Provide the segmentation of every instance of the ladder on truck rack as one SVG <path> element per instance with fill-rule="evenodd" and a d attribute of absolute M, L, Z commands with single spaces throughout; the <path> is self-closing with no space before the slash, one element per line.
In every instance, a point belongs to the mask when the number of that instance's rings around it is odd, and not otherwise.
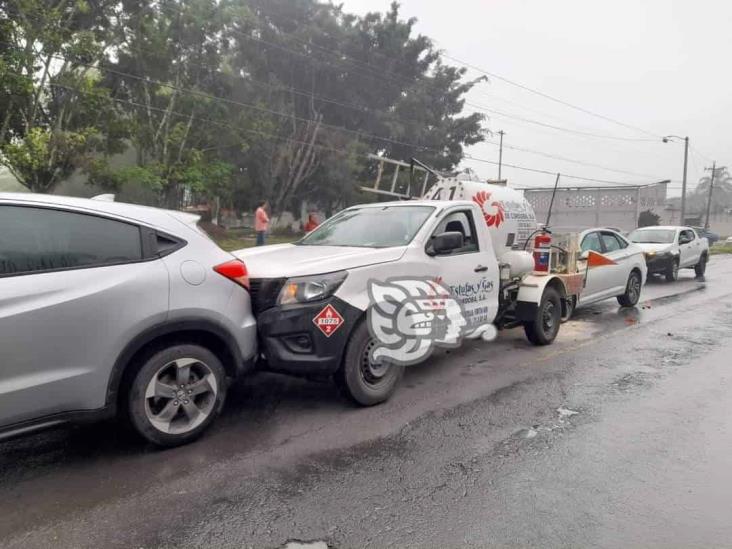
<path fill-rule="evenodd" d="M 508 180 L 482 180 L 472 169 L 468 168 L 457 174 L 448 174 L 434 170 L 425 164 L 414 158 L 408 163 L 378 155 L 370 154 L 367 158 L 377 161 L 376 177 L 372 186 L 362 185 L 358 187 L 364 191 L 388 197 L 404 200 L 427 198 L 436 200 L 447 199 L 442 197 L 442 192 L 451 184 L 466 182 L 486 183 L 506 187 Z M 400 168 L 408 168 L 409 176 L 406 182 L 400 180 L 400 175 L 405 173 Z M 386 175 L 387 167 L 393 166 L 393 173 Z M 430 181 L 430 176 L 434 176 L 433 185 L 429 185 Z M 434 194 L 430 189 L 436 189 Z M 426 195 L 430 191 L 430 197 Z"/>
<path fill-rule="evenodd" d="M 372 186 L 360 186 L 361 190 L 377 194 L 405 200 L 422 198 L 426 194 L 429 177 L 432 173 L 417 163 L 411 164 L 381 156 L 370 154 L 369 159 L 378 161 L 376 177 Z M 400 168 L 407 168 L 410 172 L 410 176 L 404 193 L 403 185 L 399 185 Z M 383 188 L 382 181 L 387 170 L 387 166 L 394 166 L 393 174 L 390 177 L 390 186 L 387 182 L 388 189 Z M 421 185 L 417 180 L 421 180 Z"/>

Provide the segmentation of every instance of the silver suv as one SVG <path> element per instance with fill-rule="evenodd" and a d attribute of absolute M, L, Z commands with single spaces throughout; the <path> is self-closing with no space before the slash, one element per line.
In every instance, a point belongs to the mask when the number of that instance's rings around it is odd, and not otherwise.
<path fill-rule="evenodd" d="M 185 443 L 197 437 L 210 425 L 222 408 L 228 382 L 251 367 L 256 353 L 256 325 L 251 310 L 246 267 L 241 261 L 217 247 L 196 225 L 198 217 L 188 214 L 120 203 L 41 195 L 0 193 L 0 439 L 64 422 L 106 418 L 119 413 L 127 417 L 138 433 L 155 444 L 169 446 Z"/>

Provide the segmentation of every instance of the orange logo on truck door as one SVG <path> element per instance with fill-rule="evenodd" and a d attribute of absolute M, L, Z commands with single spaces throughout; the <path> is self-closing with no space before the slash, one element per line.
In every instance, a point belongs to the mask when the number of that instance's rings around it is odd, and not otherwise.
<path fill-rule="evenodd" d="M 485 222 L 488 227 L 499 227 L 501 223 L 505 220 L 505 213 L 504 208 L 501 202 L 495 201 L 490 202 L 491 193 L 487 191 L 479 191 L 472 199 L 481 209 Z M 488 211 L 487 207 L 493 210 Z"/>
<path fill-rule="evenodd" d="M 330 337 L 345 322 L 343 318 L 332 305 L 328 304 L 313 318 L 313 322 L 326 337 Z"/>

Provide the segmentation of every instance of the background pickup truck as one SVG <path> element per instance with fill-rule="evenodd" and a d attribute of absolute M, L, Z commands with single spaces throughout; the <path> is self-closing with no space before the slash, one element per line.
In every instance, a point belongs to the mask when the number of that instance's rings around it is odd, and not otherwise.
<path fill-rule="evenodd" d="M 669 282 L 677 280 L 680 268 L 694 268 L 697 278 L 704 275 L 709 256 L 709 244 L 707 238 L 700 236 L 693 228 L 684 226 L 653 226 L 636 229 L 629 235 L 629 239 L 639 245 L 644 251 L 649 274 L 663 274 Z"/>

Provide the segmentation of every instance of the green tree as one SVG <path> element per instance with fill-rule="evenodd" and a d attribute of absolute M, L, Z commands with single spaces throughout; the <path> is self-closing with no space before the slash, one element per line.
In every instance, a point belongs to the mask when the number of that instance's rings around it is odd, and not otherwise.
<path fill-rule="evenodd" d="M 144 180 L 159 194 L 163 203 L 173 208 L 180 205 L 184 192 L 191 191 L 207 196 L 231 196 L 235 166 L 224 159 L 221 151 L 229 148 L 241 155 L 261 131 L 266 128 L 266 121 L 252 113 L 236 107 L 230 98 L 234 79 L 226 67 L 228 30 L 233 20 L 247 17 L 245 8 L 213 0 L 158 0 L 144 5 L 131 1 L 124 2 L 124 14 L 116 33 L 118 39 L 114 54 L 117 61 L 105 63 L 107 79 L 125 105 L 133 121 L 133 142 L 138 152 L 137 166 L 132 170 L 116 171 L 110 178 L 111 184 L 122 185 L 131 178 Z"/>
<path fill-rule="evenodd" d="M 417 156 L 440 169 L 453 169 L 462 158 L 463 146 L 482 141 L 481 114 L 461 116 L 465 93 L 476 83 L 463 81 L 465 71 L 444 65 L 429 39 L 413 32 L 414 20 L 402 20 L 396 2 L 386 14 L 371 13 L 362 18 L 344 13 L 341 7 L 309 0 L 245 0 L 252 17 L 236 23 L 232 37 L 236 42 L 236 57 L 231 61 L 237 72 L 249 74 L 256 84 L 247 89 L 250 100 L 253 94 L 279 114 L 270 116 L 276 136 L 257 149 L 265 153 L 243 159 L 249 171 L 257 174 L 261 193 L 272 201 L 275 210 L 291 207 L 293 202 L 306 195 L 331 204 L 333 189 L 342 189 L 345 181 L 352 189 L 359 174 L 365 169 L 365 153 L 379 153 L 402 160 Z M 354 163 L 354 150 L 362 155 L 361 160 Z"/>
<path fill-rule="evenodd" d="M 0 124 L 0 163 L 7 167 L 20 183 L 35 192 L 51 192 L 57 184 L 79 169 L 90 173 L 101 168 L 107 156 L 123 150 L 126 126 L 99 73 L 92 66 L 108 43 L 110 20 L 113 16 L 114 2 L 78 0 L 12 0 L 0 6 L 0 105 L 2 109 Z"/>
<path fill-rule="evenodd" d="M 711 212 L 717 212 L 732 207 L 732 177 L 727 168 L 717 168 L 712 195 Z M 707 203 L 711 181 L 711 174 L 701 177 L 695 189 L 687 195 L 687 211 L 692 213 L 703 214 L 706 210 Z"/>
<path fill-rule="evenodd" d="M 651 210 L 644 210 L 639 214 L 638 223 L 638 227 L 657 226 L 660 224 L 660 216 Z"/>
<path fill-rule="evenodd" d="M 385 13 L 371 13 L 361 18 L 347 13 L 338 5 L 312 0 L 121 0 L 11 0 L 0 5 L 0 159 L 29 189 L 47 192 L 77 169 L 83 170 L 92 182 L 115 190 L 133 185 L 155 195 L 159 202 L 175 208 L 192 194 L 249 207 L 260 197 L 269 198 L 278 212 L 308 199 L 331 209 L 355 199 L 356 179 L 370 176 L 366 155 L 376 153 L 403 160 L 415 156 L 442 170 L 453 169 L 461 160 L 464 146 L 483 140 L 480 114 L 461 115 L 465 96 L 476 81 L 465 81 L 465 71 L 444 64 L 429 38 L 414 33 L 414 19 L 403 20 L 396 3 Z M 131 144 L 137 156 L 134 166 L 113 167 L 108 158 Z"/>

